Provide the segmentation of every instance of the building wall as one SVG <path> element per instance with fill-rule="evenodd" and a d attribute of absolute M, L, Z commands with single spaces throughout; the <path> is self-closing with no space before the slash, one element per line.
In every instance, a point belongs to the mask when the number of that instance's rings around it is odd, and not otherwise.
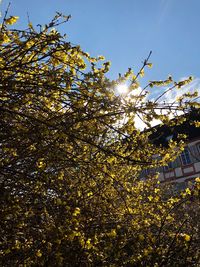
<path fill-rule="evenodd" d="M 160 173 L 159 176 L 159 180 L 162 182 L 168 182 L 172 183 L 177 184 L 178 187 L 182 188 L 186 187 L 189 181 L 194 181 L 195 177 L 200 177 L 200 138 L 192 140 L 191 140 L 189 141 L 187 145 L 184 152 L 183 151 L 184 154 L 186 150 L 188 151 L 187 156 L 186 158 L 183 154 L 183 156 L 180 155 L 174 162 L 169 163 L 169 165 L 165 167 L 161 167 L 156 170 L 146 170 L 142 173 L 142 177 L 144 177 L 156 171 Z"/>
<path fill-rule="evenodd" d="M 177 159 L 176 159 L 174 163 L 171 163 L 172 167 L 167 170 L 163 169 L 163 172 L 160 173 L 160 180 L 163 181 L 171 181 L 182 182 L 188 180 L 194 179 L 196 177 L 200 176 L 200 139 L 194 139 L 196 140 L 191 140 L 187 145 L 185 149 L 186 150 L 188 150 L 188 160 L 190 160 L 190 162 L 183 162 L 181 154 Z"/>

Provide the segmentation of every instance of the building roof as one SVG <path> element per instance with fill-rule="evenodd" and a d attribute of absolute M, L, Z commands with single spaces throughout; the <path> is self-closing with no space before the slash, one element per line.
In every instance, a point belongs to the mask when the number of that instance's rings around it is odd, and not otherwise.
<path fill-rule="evenodd" d="M 185 134 L 187 136 L 186 140 L 189 141 L 200 137 L 200 127 L 196 127 L 194 123 L 196 121 L 200 121 L 200 109 L 192 109 L 190 112 L 183 115 L 172 120 L 173 124 L 173 127 L 171 122 L 170 125 L 164 125 L 164 124 L 156 126 L 152 128 L 153 132 L 150 136 L 150 140 L 156 145 L 160 145 L 167 146 L 170 139 L 172 139 L 175 141 L 181 138 L 177 137 L 181 134 Z M 180 124 L 179 122 L 182 117 L 187 118 L 184 122 Z"/>

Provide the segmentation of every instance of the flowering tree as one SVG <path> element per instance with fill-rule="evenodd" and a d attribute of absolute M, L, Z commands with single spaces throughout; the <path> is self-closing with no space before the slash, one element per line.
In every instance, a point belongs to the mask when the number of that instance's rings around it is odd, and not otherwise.
<path fill-rule="evenodd" d="M 196 266 L 199 259 L 198 248 L 198 193 L 199 179 L 194 189 L 188 189 L 179 196 L 169 196 L 169 190 L 160 185 L 156 174 L 143 181 L 138 178 L 142 169 L 167 165 L 168 160 L 173 160 L 184 147 L 183 135 L 178 141 L 170 141 L 168 147 L 156 146 L 150 141 L 149 137 L 155 129 L 149 128 L 151 120 L 156 119 L 168 125 L 175 122 L 169 119 L 171 115 L 176 116 L 177 110 L 185 112 L 192 106 L 199 107 L 192 99 L 196 94 L 186 94 L 174 103 L 161 102 L 166 90 L 155 100 L 151 101 L 147 96 L 149 88 L 168 85 L 170 91 L 189 83 L 191 79 L 175 83 L 171 77 L 164 81 L 152 81 L 144 88 L 138 91 L 140 78 L 144 73 L 144 69 L 151 66 L 148 56 L 136 75 L 131 68 L 113 82 L 106 77 L 110 63 L 105 61 L 102 55 L 96 58 L 92 57 L 78 46 L 73 45 L 54 28 L 60 24 L 67 21 L 70 17 L 57 14 L 51 22 L 37 31 L 30 22 L 26 30 L 19 30 L 11 28 L 18 18 L 5 16 L 1 25 L 0 38 L 0 146 L 1 160 L 0 167 L 1 237 L 0 266 L 179 266 Z M 128 91 L 120 96 L 115 89 L 120 84 L 127 84 Z M 135 124 L 138 117 L 148 126 L 143 132 Z M 182 123 L 184 116 L 176 118 L 176 123 Z"/>

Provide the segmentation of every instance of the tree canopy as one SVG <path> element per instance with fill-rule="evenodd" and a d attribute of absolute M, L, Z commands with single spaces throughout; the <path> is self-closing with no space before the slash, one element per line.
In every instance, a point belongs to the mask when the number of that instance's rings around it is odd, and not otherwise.
<path fill-rule="evenodd" d="M 185 94 L 173 103 L 162 102 L 162 98 L 167 91 L 179 89 L 192 80 L 191 76 L 184 81 L 176 82 L 170 76 L 164 81 L 150 81 L 142 90 L 138 81 L 144 74 L 144 70 L 152 65 L 149 61 L 150 54 L 136 73 L 131 69 L 112 82 L 107 75 L 110 65 L 102 56 L 92 57 L 78 46 L 71 43 L 55 29 L 59 24 L 67 21 L 70 17 L 57 14 L 49 24 L 36 28 L 30 23 L 25 31 L 12 28 L 18 17 L 5 15 L 2 22 L 0 33 L 0 187 L 1 216 L 0 259 L 1 266 L 179 266 L 195 266 L 199 260 L 198 190 L 200 179 L 196 179 L 196 188 L 186 190 L 179 195 L 173 196 L 169 194 L 169 190 L 158 181 L 158 174 L 150 176 L 145 181 L 139 178 L 141 171 L 147 168 L 154 168 L 165 165 L 182 151 L 184 146 L 184 135 L 177 141 L 170 141 L 168 147 L 156 146 L 150 141 L 149 136 L 156 129 L 151 127 L 150 122 L 155 119 L 169 125 L 175 123 L 169 119 L 174 115 L 177 123 L 182 123 L 184 116 L 177 118 L 177 111 L 187 112 L 191 107 L 198 107 L 194 100 L 198 93 Z M 148 95 L 151 90 L 156 90 L 157 86 L 168 87 L 153 101 Z M 120 84 L 127 84 L 128 92 L 122 95 L 116 92 L 116 87 Z M 146 130 L 141 130 L 136 122 L 139 117 L 146 125 Z"/>

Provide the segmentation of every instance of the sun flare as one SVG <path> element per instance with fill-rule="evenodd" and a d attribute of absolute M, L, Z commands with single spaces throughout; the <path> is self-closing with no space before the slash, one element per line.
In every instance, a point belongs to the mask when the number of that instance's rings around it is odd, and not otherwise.
<path fill-rule="evenodd" d="M 124 94 L 128 93 L 128 86 L 125 84 L 118 84 L 116 88 L 119 94 Z"/>

